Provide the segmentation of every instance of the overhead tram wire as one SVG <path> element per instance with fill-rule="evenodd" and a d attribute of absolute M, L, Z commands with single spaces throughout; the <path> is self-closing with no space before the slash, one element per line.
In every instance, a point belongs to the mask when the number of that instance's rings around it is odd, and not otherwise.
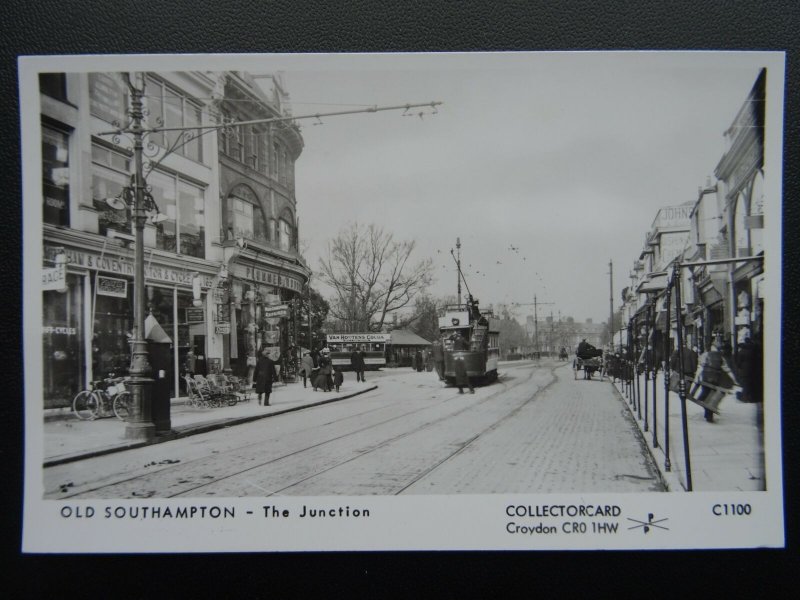
<path fill-rule="evenodd" d="M 306 119 L 320 119 L 324 117 L 366 113 L 372 113 L 403 109 L 407 112 L 412 108 L 420 108 L 431 107 L 434 112 L 430 114 L 437 114 L 436 107 L 443 104 L 440 100 L 423 103 L 411 103 L 389 106 L 381 106 L 373 105 L 365 108 L 341 111 L 335 111 L 324 113 L 319 112 L 311 114 L 267 118 L 239 121 L 227 121 L 219 124 L 211 125 L 143 128 L 142 133 L 148 133 L 174 131 L 194 131 L 205 130 L 210 131 L 235 127 L 245 125 L 276 123 Z M 97 133 L 97 135 L 113 135 L 123 133 L 122 127 L 111 131 Z"/>

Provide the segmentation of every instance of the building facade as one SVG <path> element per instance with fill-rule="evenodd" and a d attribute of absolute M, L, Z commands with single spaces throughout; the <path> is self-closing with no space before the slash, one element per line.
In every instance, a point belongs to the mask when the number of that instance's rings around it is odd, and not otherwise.
<path fill-rule="evenodd" d="M 766 70 L 762 70 L 724 137 L 727 148 L 715 169 L 717 180 L 699 188 L 697 198 L 685 204 L 660 210 L 646 238 L 645 245 L 631 272 L 632 284 L 623 310 L 637 330 L 640 347 L 644 347 L 645 330 L 658 360 L 663 358 L 663 335 L 669 330 L 673 349 L 679 324 L 687 344 L 701 351 L 717 341 L 732 366 L 736 364 L 737 347 L 748 337 L 760 348 L 762 343 L 764 296 L 763 237 L 765 194 L 764 189 L 764 113 Z M 675 313 L 675 295 L 671 296 L 670 314 L 666 314 L 665 291 L 676 261 L 689 266 L 681 269 L 680 323 Z"/>
<path fill-rule="evenodd" d="M 44 392 L 45 407 L 68 406 L 75 394 L 93 380 L 128 373 L 133 322 L 134 233 L 130 210 L 124 201 L 123 188 L 130 186 L 134 165 L 133 141 L 115 132 L 127 125 L 130 95 L 123 73 L 50 73 L 40 75 L 42 160 L 43 302 L 42 328 Z M 219 124 L 227 88 L 219 83 L 229 75 L 209 72 L 137 73 L 136 87 L 144 86 L 145 129 L 156 129 L 145 134 L 144 169 L 147 185 L 159 210 L 144 227 L 146 314 L 152 315 L 171 338 L 170 363 L 167 373 L 173 397 L 181 394 L 180 376 L 189 362 L 198 373 L 220 370 L 229 365 L 230 335 L 237 275 L 246 271 L 247 243 L 234 261 L 224 229 L 230 221 L 228 180 L 221 175 L 223 150 L 213 127 Z M 292 219 L 294 245 L 277 239 L 285 263 L 277 267 L 265 258 L 252 258 L 248 271 L 278 285 L 264 286 L 265 292 L 281 288 L 281 282 L 291 279 L 290 288 L 301 290 L 308 271 L 298 267 L 296 219 Z M 284 160 L 284 173 L 293 172 L 294 151 Z M 55 272 L 61 274 L 52 281 L 46 279 Z"/>

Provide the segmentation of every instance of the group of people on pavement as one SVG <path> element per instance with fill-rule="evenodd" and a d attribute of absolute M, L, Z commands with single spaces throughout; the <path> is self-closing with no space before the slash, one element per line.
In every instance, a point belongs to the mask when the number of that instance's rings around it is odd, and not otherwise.
<path fill-rule="evenodd" d="M 304 352 L 300 360 L 298 374 L 302 376 L 304 389 L 310 382 L 314 391 L 320 390 L 327 392 L 334 390 L 338 392 L 343 382 L 343 374 L 340 368 L 332 364 L 329 348 L 325 347 L 320 350 L 314 349 L 308 352 Z M 270 406 L 270 398 L 272 391 L 272 384 L 279 379 L 278 363 L 270 357 L 270 349 L 264 348 L 257 359 L 253 375 L 253 382 L 259 406 Z M 365 368 L 364 351 L 357 348 L 350 354 L 351 366 L 356 375 L 357 381 L 365 382 L 364 372 Z"/>
<path fill-rule="evenodd" d="M 310 381 L 313 391 L 321 390 L 324 392 L 339 391 L 344 379 L 342 370 L 331 362 L 330 348 L 324 347 L 320 350 L 314 349 L 303 354 L 301 361 L 299 372 L 303 379 L 304 389 Z M 357 382 L 365 382 L 365 362 L 363 349 L 354 348 L 350 356 L 351 369 L 355 372 Z"/>

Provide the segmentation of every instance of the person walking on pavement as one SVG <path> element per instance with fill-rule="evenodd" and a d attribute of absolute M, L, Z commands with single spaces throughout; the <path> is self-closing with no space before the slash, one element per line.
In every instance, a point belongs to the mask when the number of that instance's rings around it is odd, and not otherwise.
<path fill-rule="evenodd" d="M 358 347 L 354 347 L 353 351 L 350 357 L 351 366 L 355 372 L 357 378 L 357 382 L 365 382 L 364 374 L 365 366 L 363 353 Z"/>
<path fill-rule="evenodd" d="M 343 382 L 343 375 L 342 370 L 334 366 L 332 366 L 333 372 L 333 380 L 336 392 L 338 393 Z"/>
<path fill-rule="evenodd" d="M 717 343 L 713 342 L 707 352 L 700 356 L 697 371 L 689 398 L 704 408 L 704 417 L 709 423 L 713 422 L 714 413 L 719 414 L 718 406 L 725 395 L 734 384 L 734 380 L 727 366 Z M 699 390 L 699 395 L 695 395 Z"/>
<path fill-rule="evenodd" d="M 304 389 L 307 387 L 307 380 L 313 377 L 314 364 L 311 356 L 309 352 L 305 352 L 301 359 L 301 365 L 300 372 L 303 378 Z M 312 379 L 312 388 L 314 384 Z"/>
<path fill-rule="evenodd" d="M 272 389 L 272 384 L 278 377 L 275 370 L 275 363 L 269 356 L 268 350 L 264 349 L 256 364 L 254 372 L 254 381 L 259 405 L 262 405 L 262 394 L 264 397 L 264 406 L 270 406 L 269 401 Z"/>
<path fill-rule="evenodd" d="M 423 369 L 423 359 L 421 351 L 418 348 L 415 353 L 414 360 L 414 368 L 417 372 L 421 372 Z"/>
<path fill-rule="evenodd" d="M 331 378 L 332 370 L 332 363 L 328 352 L 326 348 L 322 350 L 319 360 L 319 366 L 315 389 L 320 388 L 325 392 L 331 391 L 332 377 Z"/>

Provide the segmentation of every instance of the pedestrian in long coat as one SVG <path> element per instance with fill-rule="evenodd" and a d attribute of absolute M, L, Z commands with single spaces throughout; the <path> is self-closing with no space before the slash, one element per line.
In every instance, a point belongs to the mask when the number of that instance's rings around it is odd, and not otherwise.
<path fill-rule="evenodd" d="M 328 352 L 323 351 L 320 356 L 318 364 L 319 366 L 317 378 L 315 382 L 315 388 L 322 388 L 322 390 L 326 392 L 331 391 L 332 379 L 332 363 Z"/>
<path fill-rule="evenodd" d="M 417 372 L 421 372 L 423 369 L 423 359 L 421 351 L 418 348 L 415 353 L 414 360 L 414 367 Z"/>
<path fill-rule="evenodd" d="M 272 390 L 272 383 L 278 379 L 275 367 L 275 362 L 270 358 L 267 350 L 264 350 L 261 357 L 257 361 L 254 372 L 254 376 L 255 387 L 258 398 L 258 404 L 261 405 L 262 401 L 262 395 L 264 395 L 264 406 L 269 406 L 269 400 Z"/>
<path fill-rule="evenodd" d="M 310 353 L 306 352 L 301 359 L 301 363 L 300 372 L 303 378 L 304 389 L 307 386 L 307 380 L 313 376 L 314 364 L 313 360 Z M 312 387 L 314 382 L 312 381 Z"/>
<path fill-rule="evenodd" d="M 354 348 L 353 352 L 351 354 L 350 358 L 351 366 L 355 372 L 357 377 L 357 382 L 365 382 L 364 375 L 365 366 L 363 353 L 358 348 Z"/>

